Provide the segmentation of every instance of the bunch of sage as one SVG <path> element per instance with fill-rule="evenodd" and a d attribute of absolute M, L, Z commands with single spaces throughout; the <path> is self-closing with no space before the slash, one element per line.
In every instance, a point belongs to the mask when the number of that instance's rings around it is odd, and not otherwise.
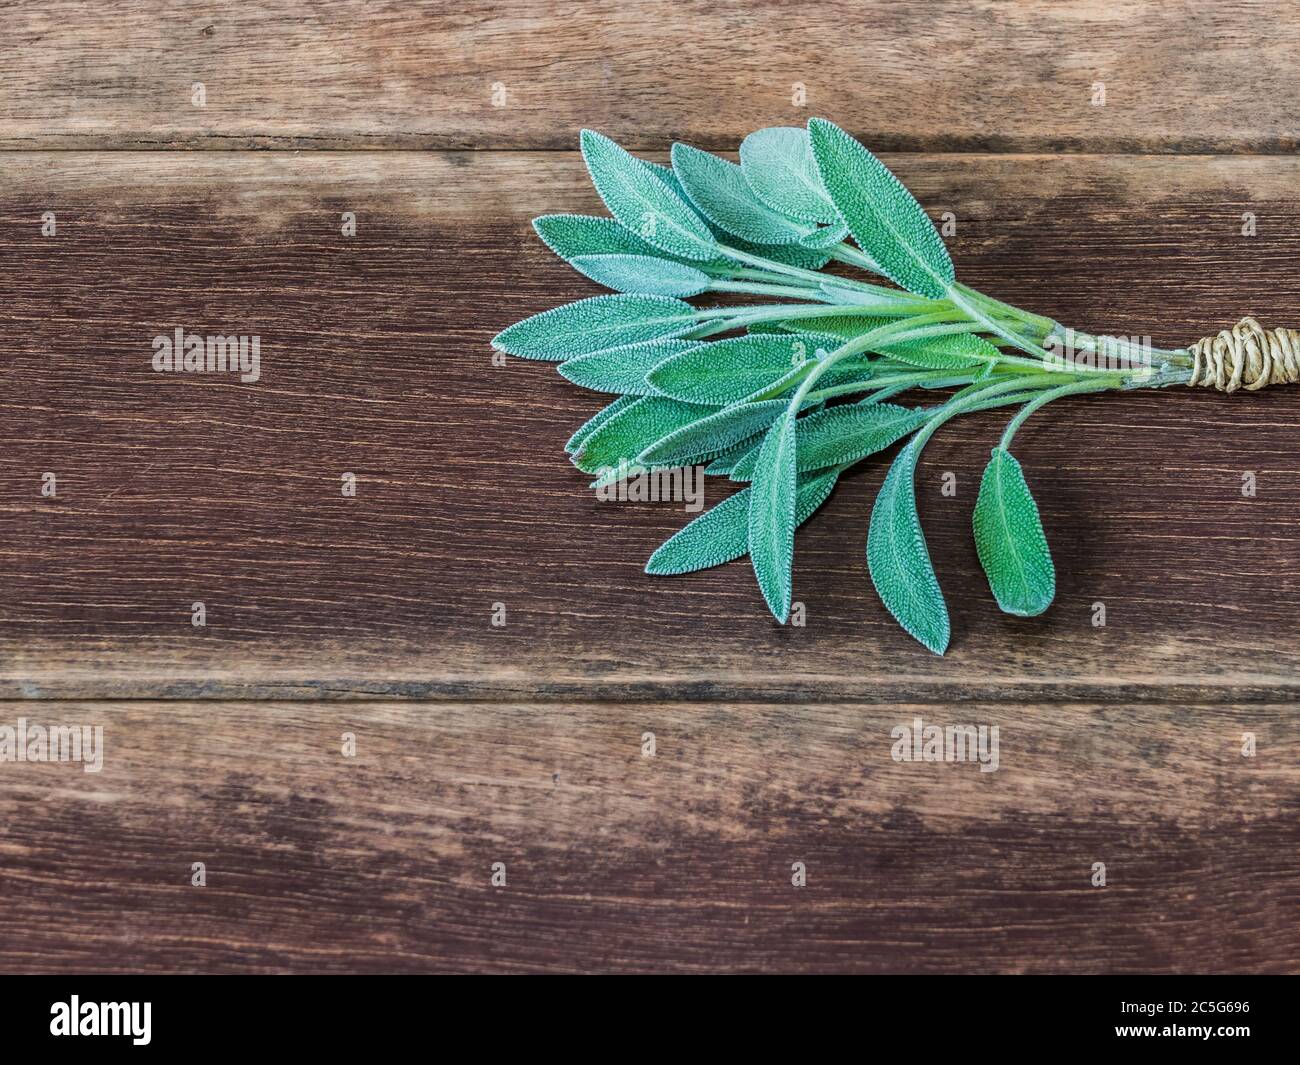
<path fill-rule="evenodd" d="M 973 513 L 974 540 L 994 598 L 1002 610 L 1022 617 L 1041 614 L 1055 595 L 1055 570 L 1035 501 L 1011 446 L 1017 430 L 1036 409 L 1068 395 L 1168 385 L 1252 378 L 1247 387 L 1300 376 L 1300 364 L 1250 362 L 1250 341 L 1206 340 L 1188 349 L 1130 351 L 990 297 L 958 282 L 946 245 L 918 202 L 876 156 L 837 125 L 815 117 L 803 128 L 767 128 L 744 138 L 737 164 L 686 145 L 673 145 L 670 168 L 636 158 L 600 133 L 582 132 L 582 155 L 610 217 L 546 214 L 533 223 L 547 247 L 586 276 L 617 293 L 585 299 L 519 321 L 494 338 L 494 347 L 521 358 L 558 362 L 561 375 L 583 387 L 619 397 L 579 428 L 566 445 L 574 464 L 601 488 L 620 478 L 694 463 L 746 486 L 695 519 L 655 551 L 645 569 L 652 574 L 681 574 L 748 556 L 771 614 L 784 624 L 791 610 L 794 531 L 821 505 L 846 469 L 906 438 L 876 497 L 867 532 L 867 567 L 881 599 L 904 629 L 932 651 L 943 654 L 951 637 L 948 612 L 918 519 L 913 478 L 925 443 L 946 421 L 971 412 L 1018 405 L 984 471 Z M 733 293 L 765 297 L 774 302 L 694 307 L 688 297 Z M 914 389 L 939 395 L 919 407 L 888 402 Z M 830 262 L 875 276 L 874 282 L 823 270 Z M 1073 351 L 1060 354 L 1066 335 Z"/>

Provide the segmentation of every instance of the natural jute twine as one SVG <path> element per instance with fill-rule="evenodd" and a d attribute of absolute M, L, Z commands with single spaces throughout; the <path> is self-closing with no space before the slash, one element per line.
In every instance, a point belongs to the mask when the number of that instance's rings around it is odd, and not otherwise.
<path fill-rule="evenodd" d="M 1187 349 L 1194 359 L 1189 385 L 1212 388 L 1229 393 L 1239 389 L 1256 390 L 1272 384 L 1300 382 L 1300 331 L 1280 328 L 1266 331 L 1253 317 L 1245 317 L 1230 330 L 1224 330 L 1213 336 L 1200 339 Z"/>

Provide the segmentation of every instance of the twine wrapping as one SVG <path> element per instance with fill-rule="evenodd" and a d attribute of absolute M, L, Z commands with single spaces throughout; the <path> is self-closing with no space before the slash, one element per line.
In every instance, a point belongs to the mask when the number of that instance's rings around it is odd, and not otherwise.
<path fill-rule="evenodd" d="M 1194 359 L 1189 385 L 1211 388 L 1230 393 L 1242 388 L 1254 391 L 1273 384 L 1300 382 L 1300 331 L 1278 328 L 1267 332 L 1253 317 L 1245 317 L 1230 330 L 1222 330 L 1217 335 L 1200 339 L 1187 349 Z"/>

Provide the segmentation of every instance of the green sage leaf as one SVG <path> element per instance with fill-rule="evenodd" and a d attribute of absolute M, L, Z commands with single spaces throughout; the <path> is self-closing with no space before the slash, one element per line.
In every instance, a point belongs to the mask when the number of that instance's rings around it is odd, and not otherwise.
<path fill-rule="evenodd" d="M 950 624 L 946 605 L 934 571 L 920 523 L 915 500 L 914 477 L 919 451 L 915 440 L 900 452 L 891 467 L 874 504 L 870 521 L 866 553 L 871 578 L 884 604 L 907 632 L 936 654 L 944 654 L 950 637 Z"/>
<path fill-rule="evenodd" d="M 736 402 L 768 386 L 812 357 L 820 339 L 803 334 L 750 334 L 745 336 L 715 342 L 669 358 L 649 373 L 648 382 L 661 393 L 688 402 L 727 404 Z"/>
<path fill-rule="evenodd" d="M 542 215 L 532 221 L 534 229 L 549 249 L 566 262 L 582 256 L 601 255 L 635 255 L 655 257 L 686 265 L 707 266 L 712 273 L 730 274 L 740 265 L 720 256 L 707 261 L 691 260 L 670 254 L 645 241 L 615 220 L 607 217 L 567 214 Z M 671 170 L 661 168 L 664 174 L 671 175 Z"/>
<path fill-rule="evenodd" d="M 775 244 L 755 243 L 734 235 L 704 217 L 703 221 L 716 238 L 723 241 L 731 248 L 768 259 L 775 262 L 810 270 L 818 270 L 830 260 L 829 250 L 803 247 L 801 243 Z M 690 203 L 690 199 L 670 167 L 647 161 L 642 162 L 656 174 L 685 202 Z M 725 264 L 733 271 L 743 265 L 721 255 L 707 264 L 715 271 Z"/>
<path fill-rule="evenodd" d="M 975 334 L 961 333 L 934 336 L 877 345 L 871 349 L 897 362 L 924 369 L 965 369 L 997 362 L 999 350 L 987 340 Z M 894 317 L 846 315 L 787 319 L 777 323 L 783 329 L 815 336 L 822 342 L 840 342 L 856 338 L 898 319 Z"/>
<path fill-rule="evenodd" d="M 763 596 L 774 617 L 782 624 L 787 621 L 791 604 L 797 474 L 794 418 L 786 412 L 770 428 L 757 457 L 752 484 L 748 518 L 748 544 L 752 566 Z"/>
<path fill-rule="evenodd" d="M 706 475 L 729 475 L 735 463 L 760 447 L 764 434 L 760 432 L 742 440 L 714 458 L 704 470 Z"/>
<path fill-rule="evenodd" d="M 493 338 L 492 347 L 512 355 L 538 360 L 557 361 L 598 350 L 654 339 L 681 336 L 698 326 L 695 309 L 685 302 L 671 297 L 621 294 L 592 297 L 545 311 L 510 326 Z"/>
<path fill-rule="evenodd" d="M 566 214 L 541 215 L 533 220 L 532 225 L 538 236 L 549 249 L 566 262 L 580 256 L 616 254 L 625 255 L 664 255 L 661 251 L 643 240 L 613 219 L 604 217 Z"/>
<path fill-rule="evenodd" d="M 590 130 L 583 130 L 581 134 L 582 154 L 598 193 L 615 219 L 656 248 L 692 260 L 708 260 L 717 256 L 717 243 L 712 233 L 691 207 L 665 181 L 650 165 L 628 153 L 609 138 Z"/>
<path fill-rule="evenodd" d="M 654 395 L 658 392 L 646 379 L 647 373 L 663 361 L 701 346 L 699 342 L 677 339 L 651 341 L 605 349 L 570 359 L 560 364 L 559 373 L 575 384 L 595 391 L 634 395 Z"/>
<path fill-rule="evenodd" d="M 625 462 L 631 464 L 638 461 L 638 455 L 651 444 L 679 428 L 697 421 L 712 409 L 656 396 L 646 396 L 639 399 L 609 419 L 587 438 L 573 458 L 574 465 L 583 472 L 598 475 Z M 667 465 L 663 463 L 640 462 L 642 466 Z"/>
<path fill-rule="evenodd" d="M 753 472 L 758 456 L 758 450 L 755 449 L 740 458 L 734 463 L 729 476 L 732 481 L 739 483 L 744 483 L 752 480 Z"/>
<path fill-rule="evenodd" d="M 943 298 L 956 277 L 952 262 L 940 235 L 908 189 L 863 145 L 838 126 L 824 119 L 812 118 L 808 125 L 813 153 L 821 180 L 856 242 L 877 263 L 884 274 L 901 287 L 915 293 L 937 299 Z"/>
<path fill-rule="evenodd" d="M 983 338 L 971 333 L 960 333 L 928 337 L 880 346 L 877 351 L 895 360 L 924 369 L 958 370 L 996 363 L 1000 353 L 995 346 Z"/>
<path fill-rule="evenodd" d="M 666 433 L 646 446 L 636 457 L 641 464 L 673 466 L 717 455 L 750 436 L 767 429 L 788 405 L 784 399 L 757 403 L 738 404 L 719 410 L 707 408 L 704 416 Z"/>
<path fill-rule="evenodd" d="M 779 245 L 795 243 L 813 232 L 813 227 L 793 221 L 767 206 L 752 191 L 739 166 L 688 145 L 677 143 L 672 148 L 673 169 L 691 202 L 708 220 L 728 233 L 755 243 Z"/>
<path fill-rule="evenodd" d="M 929 415 L 925 410 L 912 410 L 888 403 L 840 405 L 802 417 L 797 424 L 796 436 L 799 473 L 833 466 L 846 466 L 885 449 L 922 425 Z M 744 456 L 733 465 L 730 476 L 733 481 L 743 482 L 752 478 L 753 460 Z"/>
<path fill-rule="evenodd" d="M 714 567 L 740 557 L 747 552 L 747 528 L 749 492 L 748 488 L 733 494 L 693 520 L 662 544 L 650 557 L 644 572 L 655 575 L 679 574 Z"/>
<path fill-rule="evenodd" d="M 833 349 L 839 346 L 835 338 L 818 336 L 814 334 L 800 334 L 805 338 L 820 345 L 815 352 L 815 357 L 795 365 L 787 372 L 770 383 L 744 397 L 745 402 L 755 403 L 777 398 L 801 384 L 814 368 L 817 360 L 825 356 L 828 348 Z M 835 365 L 821 375 L 817 383 L 820 389 L 850 384 L 872 375 L 876 369 L 876 365 L 858 357 Z M 864 390 L 871 385 L 863 384 Z"/>
<path fill-rule="evenodd" d="M 1022 616 L 1035 616 L 1046 610 L 1055 595 L 1055 570 L 1036 504 L 1031 494 L 1019 462 L 1007 451 L 999 447 L 993 449 L 991 459 L 984 472 L 973 516 L 974 535 L 979 558 L 999 607 L 1006 613 Z"/>
<path fill-rule="evenodd" d="M 668 575 L 692 572 L 722 564 L 744 556 L 748 551 L 748 529 L 751 489 L 746 488 L 735 493 L 692 521 L 658 548 L 648 560 L 645 570 L 649 574 Z M 797 485 L 795 523 L 800 526 L 817 510 L 833 490 L 840 471 L 833 469 L 800 477 Z"/>
<path fill-rule="evenodd" d="M 779 263 L 808 270 L 820 270 L 831 258 L 829 250 L 808 248 L 798 243 L 779 245 L 754 243 L 737 237 L 728 237 L 725 242 L 729 247 Z"/>
<path fill-rule="evenodd" d="M 588 485 L 589 489 L 596 490 L 603 488 L 622 480 L 636 477 L 651 471 L 647 468 L 634 463 L 620 462 L 617 466 L 606 468 Z"/>
<path fill-rule="evenodd" d="M 812 371 L 816 359 L 810 359 L 792 365 L 782 375 L 781 373 L 742 398 L 745 403 L 757 403 L 776 399 L 800 384 Z"/>
<path fill-rule="evenodd" d="M 920 426 L 929 416 L 929 412 L 885 403 L 838 405 L 801 419 L 797 436 L 799 472 L 831 466 L 848 465 L 885 449 Z"/>
<path fill-rule="evenodd" d="M 569 260 L 570 265 L 594 281 L 618 292 L 683 297 L 690 297 L 708 290 L 712 279 L 700 270 L 665 258 L 622 254 L 579 255 Z"/>
<path fill-rule="evenodd" d="M 751 133 L 742 142 L 739 150 L 742 172 L 754 194 L 771 208 L 793 219 L 839 225 L 840 218 L 833 202 L 823 186 L 814 161 L 807 130 L 795 127 L 773 127 Z"/>
<path fill-rule="evenodd" d="M 818 334 L 841 342 L 856 338 L 897 319 L 887 317 L 847 315 L 839 316 L 830 316 L 796 317 L 782 320 L 778 325 L 791 332 Z"/>
<path fill-rule="evenodd" d="M 566 453 L 572 454 L 578 451 L 586 439 L 590 436 L 605 422 L 628 407 L 635 401 L 635 397 L 629 396 L 622 396 L 598 412 L 576 430 L 565 445 Z"/>
<path fill-rule="evenodd" d="M 826 249 L 831 248 L 843 242 L 849 235 L 848 227 L 840 224 L 821 228 L 799 239 L 799 246 L 811 249 Z"/>
<path fill-rule="evenodd" d="M 641 161 L 663 180 L 666 185 L 684 202 L 689 203 L 689 197 L 677 177 L 671 166 L 645 160 Z M 717 230 L 709 222 L 706 217 L 703 222 L 718 236 Z"/>

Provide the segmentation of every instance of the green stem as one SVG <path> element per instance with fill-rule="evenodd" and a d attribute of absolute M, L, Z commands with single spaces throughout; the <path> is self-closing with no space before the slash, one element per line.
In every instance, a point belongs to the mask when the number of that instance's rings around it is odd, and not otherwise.
<path fill-rule="evenodd" d="M 975 391 L 958 393 L 943 404 L 930 408 L 931 417 L 913 438 L 919 450 L 942 424 L 962 414 L 978 412 L 1025 402 L 1026 394 L 1049 383 L 1044 375 L 1022 376 L 1000 383 L 995 387 L 979 388 Z M 1094 392 L 1119 387 L 1116 382 L 1078 381 L 1043 392 L 1031 399 L 1013 421 L 1016 428 L 1033 410 L 1059 396 L 1076 392 Z M 865 460 L 866 456 L 838 466 L 840 473 Z M 1004 433 L 1002 445 L 1004 449 L 1010 438 Z M 882 398 L 878 393 L 874 398 L 878 401 Z"/>
<path fill-rule="evenodd" d="M 873 316 L 873 309 L 871 305 L 812 304 L 786 305 L 766 305 L 758 307 L 724 307 L 696 310 L 696 318 L 705 321 L 720 318 L 731 318 L 735 326 L 765 321 L 777 321 L 788 318 L 859 316 Z"/>
<path fill-rule="evenodd" d="M 771 272 L 783 274 L 790 277 L 796 277 L 817 284 L 826 279 L 827 275 L 756 256 L 719 243 L 717 247 L 719 252 L 726 257 L 739 262 Z"/>
<path fill-rule="evenodd" d="M 945 378 L 952 384 L 964 383 L 970 379 L 968 374 L 965 378 L 954 379 L 949 371 L 938 370 L 926 371 L 918 371 L 911 373 L 874 378 L 834 386 L 812 392 L 805 398 L 809 401 L 816 402 L 864 391 L 872 391 L 879 388 L 899 387 L 900 391 L 921 384 L 936 383 Z"/>
<path fill-rule="evenodd" d="M 728 264 L 710 268 L 706 265 L 700 268 L 705 272 L 713 274 L 723 280 L 751 280 L 769 283 L 782 284 L 790 282 L 792 278 L 767 270 L 739 267 L 734 267 Z M 815 287 L 809 281 L 806 287 Z"/>
<path fill-rule="evenodd" d="M 890 338 L 890 343 L 898 343 L 938 336 L 970 332 L 970 323 L 964 320 L 959 322 L 945 321 L 941 324 L 916 328 Z M 1034 371 L 1044 372 L 1050 369 L 1041 358 L 1033 359 L 1001 353 L 997 361 L 999 365 L 1015 366 Z M 933 318 L 939 315 L 937 311 L 935 315 L 917 316 L 910 324 L 914 326 L 924 318 Z M 950 318 L 952 314 L 946 314 L 943 318 Z"/>
<path fill-rule="evenodd" d="M 917 433 L 913 440 L 919 451 L 931 435 L 945 422 L 961 414 L 1009 404 L 1021 400 L 1021 392 L 1047 386 L 1050 382 L 1038 376 L 1018 377 L 995 383 L 968 394 L 959 394 L 937 408 L 931 418 Z M 1007 398 L 1007 393 L 1016 393 L 1015 398 Z"/>
<path fill-rule="evenodd" d="M 1161 388 L 1176 385 L 1186 385 L 1191 378 L 1191 369 L 1184 367 L 1162 367 L 1158 370 L 1148 374 L 1129 374 L 1123 378 L 1122 388 L 1126 390 L 1133 390 L 1145 388 Z"/>
<path fill-rule="evenodd" d="M 693 330 L 686 334 L 686 339 L 699 340 L 730 330 L 733 326 L 729 320 L 724 319 L 712 321 Z"/>
<path fill-rule="evenodd" d="M 1120 386 L 1118 382 L 1085 380 L 1072 382 L 1044 392 L 1026 404 L 1011 420 L 1006 427 L 1000 443 L 1002 449 L 1007 450 L 1017 430 L 1032 413 L 1044 405 L 1063 396 L 1114 389 Z"/>
<path fill-rule="evenodd" d="M 771 273 L 777 273 L 811 282 L 818 285 L 823 281 L 827 281 L 894 299 L 906 301 L 918 301 L 924 299 L 899 290 L 887 288 L 849 278 L 842 278 L 770 260 L 719 244 L 718 249 L 721 254 L 735 261 L 745 263 Z"/>
<path fill-rule="evenodd" d="M 709 291 L 720 291 L 766 295 L 774 297 L 780 296 L 806 299 L 823 303 L 832 303 L 832 299 L 820 290 L 809 287 L 779 285 L 745 281 L 730 281 L 718 279 L 710 282 Z"/>
<path fill-rule="evenodd" d="M 898 294 L 888 290 L 882 290 L 885 294 L 880 297 L 879 302 L 867 302 L 868 290 L 841 285 L 838 278 L 832 278 L 819 287 L 832 301 L 847 306 L 869 307 L 871 316 L 888 317 L 947 311 L 950 316 L 956 313 L 956 308 L 947 300 L 898 299 Z"/>
<path fill-rule="evenodd" d="M 1042 336 L 1046 336 L 1059 326 L 1053 320 L 1006 303 L 989 296 L 959 282 L 953 285 L 965 295 L 989 309 L 999 311 L 1006 315 L 1020 320 L 1030 326 Z"/>
<path fill-rule="evenodd" d="M 844 263 L 857 266 L 870 272 L 878 274 L 882 273 L 880 266 L 869 256 L 850 245 L 845 241 L 830 249 L 832 258 Z"/>
<path fill-rule="evenodd" d="M 887 323 L 849 341 L 818 361 L 809 374 L 801 383 L 791 400 L 785 416 L 795 417 L 813 384 L 831 367 L 849 357 L 872 349 L 886 339 L 895 339 L 915 332 L 924 332 L 924 327 L 932 323 L 945 321 L 949 316 L 945 311 L 919 315 L 909 320 Z"/>
<path fill-rule="evenodd" d="M 959 308 L 967 313 L 972 320 L 980 322 L 993 332 L 1013 345 L 1041 360 L 1043 353 L 1041 346 L 1033 344 L 1008 330 L 989 313 L 966 296 L 958 285 L 954 283 L 947 286 L 948 298 Z"/>

